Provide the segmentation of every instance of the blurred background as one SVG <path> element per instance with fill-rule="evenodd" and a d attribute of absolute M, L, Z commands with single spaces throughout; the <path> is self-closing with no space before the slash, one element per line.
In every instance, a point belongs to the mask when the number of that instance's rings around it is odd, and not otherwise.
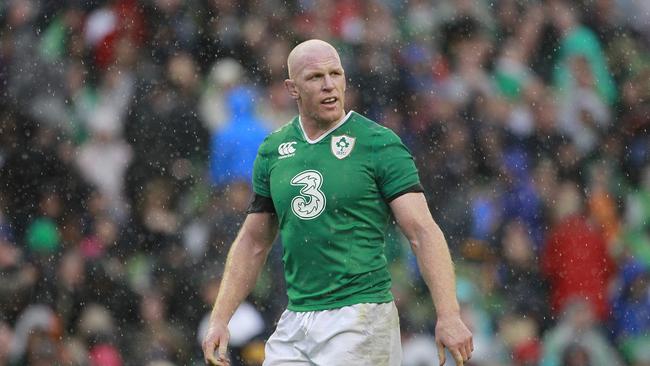
<path fill-rule="evenodd" d="M 445 233 L 458 269 L 457 286 L 463 317 L 474 333 L 475 352 L 469 365 L 650 366 L 650 2 L 643 0 L 421 0 L 245 1 L 223 0 L 3 0 L 0 6 L 0 365 L 170 366 L 204 364 L 199 342 L 219 284 L 226 254 L 244 216 L 250 195 L 250 169 L 262 137 L 295 116 L 296 108 L 284 89 L 287 53 L 300 41 L 317 37 L 333 43 L 340 51 L 348 79 L 347 106 L 396 131 L 413 152 L 433 215 Z M 392 222 L 386 248 L 401 320 L 405 366 L 438 365 L 433 336 L 435 320 L 432 303 L 407 243 Z M 275 244 L 259 284 L 231 321 L 233 365 L 260 365 L 265 341 L 286 304 L 279 242 Z"/>

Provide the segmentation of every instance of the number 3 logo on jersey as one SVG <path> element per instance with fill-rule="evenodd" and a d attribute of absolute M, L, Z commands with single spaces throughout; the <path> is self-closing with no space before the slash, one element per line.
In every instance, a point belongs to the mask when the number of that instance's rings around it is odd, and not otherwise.
<path fill-rule="evenodd" d="M 321 173 L 315 170 L 306 170 L 294 176 L 290 182 L 294 186 L 302 186 L 300 194 L 292 199 L 291 206 L 293 213 L 301 219 L 308 220 L 316 218 L 323 212 L 326 205 L 326 197 L 320 189 L 322 185 L 323 179 Z"/>

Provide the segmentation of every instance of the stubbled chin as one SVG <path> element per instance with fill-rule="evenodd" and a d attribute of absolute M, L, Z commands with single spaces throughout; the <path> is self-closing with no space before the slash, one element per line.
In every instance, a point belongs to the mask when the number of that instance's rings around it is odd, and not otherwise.
<path fill-rule="evenodd" d="M 343 109 L 339 106 L 335 107 L 337 108 L 328 109 L 330 108 L 325 108 L 321 109 L 320 118 L 323 121 L 327 121 L 331 123 L 333 123 L 339 121 L 343 116 Z"/>

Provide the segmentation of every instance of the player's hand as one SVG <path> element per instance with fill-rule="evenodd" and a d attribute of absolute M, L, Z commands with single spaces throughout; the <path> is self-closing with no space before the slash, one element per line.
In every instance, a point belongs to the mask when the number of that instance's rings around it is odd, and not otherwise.
<path fill-rule="evenodd" d="M 230 366 L 230 361 L 227 355 L 227 349 L 229 338 L 229 332 L 226 324 L 219 322 L 211 322 L 203 341 L 202 347 L 206 364 L 216 366 Z M 215 350 L 218 353 L 215 355 Z"/>
<path fill-rule="evenodd" d="M 440 364 L 441 366 L 445 364 L 446 358 L 444 348 L 448 348 L 458 366 L 463 366 L 465 361 L 469 360 L 473 351 L 473 345 L 472 334 L 462 321 L 459 315 L 438 318 L 435 331 L 436 342 Z"/>

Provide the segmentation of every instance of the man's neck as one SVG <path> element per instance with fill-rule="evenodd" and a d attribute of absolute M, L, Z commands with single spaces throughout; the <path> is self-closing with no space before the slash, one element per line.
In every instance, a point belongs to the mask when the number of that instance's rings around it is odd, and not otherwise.
<path fill-rule="evenodd" d="M 341 117 L 334 121 L 319 121 L 305 116 L 301 114 L 299 115 L 300 121 L 301 126 L 306 136 L 310 140 L 316 140 L 324 134 L 329 131 L 343 120 L 347 115 L 344 111 Z"/>

